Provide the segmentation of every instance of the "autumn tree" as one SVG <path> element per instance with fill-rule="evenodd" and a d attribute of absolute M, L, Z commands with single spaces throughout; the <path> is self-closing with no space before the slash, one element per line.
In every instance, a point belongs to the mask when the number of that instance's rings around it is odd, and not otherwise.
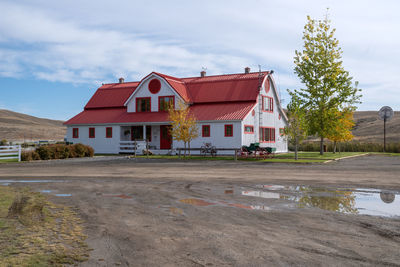
<path fill-rule="evenodd" d="M 320 154 L 323 154 L 324 139 L 331 133 L 336 126 L 339 119 L 338 115 L 336 111 L 341 111 L 346 107 L 351 107 L 355 109 L 355 104 L 360 102 L 361 95 L 359 93 L 360 89 L 353 85 L 352 78 L 342 65 L 342 52 L 338 40 L 334 37 L 335 29 L 331 29 L 330 22 L 327 17 L 323 20 L 317 20 L 311 19 L 308 15 L 303 34 L 304 47 L 302 51 L 295 51 L 294 61 L 295 65 L 294 71 L 306 87 L 292 92 L 300 98 L 302 104 L 301 108 L 307 111 L 306 113 L 307 128 L 310 135 L 317 135 L 320 139 Z"/>
<path fill-rule="evenodd" d="M 350 109 L 345 109 L 345 110 L 341 112 L 337 111 L 337 117 L 339 118 L 332 132 L 327 136 L 330 140 L 334 142 L 333 154 L 334 153 L 336 153 L 337 144 L 341 142 L 348 141 L 352 140 L 353 138 L 352 130 L 355 124 L 353 118 L 353 111 Z"/>
<path fill-rule="evenodd" d="M 293 144 L 295 148 L 295 160 L 298 160 L 298 148 L 299 144 L 306 136 L 306 126 L 305 115 L 304 111 L 301 107 L 300 99 L 294 94 L 292 94 L 291 102 L 287 106 L 287 110 L 288 124 L 285 128 L 285 135 L 289 140 L 289 142 Z"/>
<path fill-rule="evenodd" d="M 169 105 L 168 111 L 169 115 L 169 119 L 171 122 L 171 126 L 170 131 L 171 135 L 175 140 L 184 142 L 184 148 L 185 150 L 184 155 L 186 158 L 186 147 L 188 144 L 189 152 L 190 156 L 190 142 L 194 139 L 198 137 L 198 130 L 196 120 L 194 116 L 190 114 L 188 106 L 183 102 L 179 100 L 177 109 L 175 109 L 173 105 Z"/>

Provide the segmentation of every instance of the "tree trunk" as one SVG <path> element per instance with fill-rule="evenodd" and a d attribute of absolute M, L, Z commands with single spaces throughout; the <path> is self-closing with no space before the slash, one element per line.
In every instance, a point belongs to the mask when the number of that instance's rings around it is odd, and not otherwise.
<path fill-rule="evenodd" d="M 337 147 L 337 143 L 338 142 L 334 141 L 333 153 L 335 154 L 336 152 Z"/>
<path fill-rule="evenodd" d="M 188 156 L 190 157 L 191 156 L 190 145 L 190 141 L 188 141 Z"/>
<path fill-rule="evenodd" d="M 298 160 L 298 138 L 296 135 L 295 142 L 295 160 Z"/>
<path fill-rule="evenodd" d="M 320 155 L 323 155 L 324 153 L 324 137 L 321 137 L 320 142 Z"/>

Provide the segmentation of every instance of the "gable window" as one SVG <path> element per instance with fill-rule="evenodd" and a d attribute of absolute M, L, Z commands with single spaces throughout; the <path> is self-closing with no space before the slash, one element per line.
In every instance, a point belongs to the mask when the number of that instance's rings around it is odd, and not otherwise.
<path fill-rule="evenodd" d="M 202 137 L 210 137 L 210 125 L 203 125 L 202 128 Z"/>
<path fill-rule="evenodd" d="M 168 111 L 168 109 L 171 105 L 174 109 L 174 96 L 160 96 L 159 99 L 159 111 Z"/>
<path fill-rule="evenodd" d="M 260 127 L 260 142 L 275 142 L 275 128 L 265 127 Z"/>
<path fill-rule="evenodd" d="M 95 138 L 95 128 L 89 128 L 89 138 Z"/>
<path fill-rule="evenodd" d="M 279 128 L 279 132 L 280 136 L 284 136 L 285 134 L 284 128 Z"/>
<path fill-rule="evenodd" d="M 72 131 L 73 138 L 79 138 L 79 128 L 73 128 L 73 133 Z"/>
<path fill-rule="evenodd" d="M 233 137 L 233 125 L 231 124 L 227 125 L 225 125 L 225 137 Z"/>
<path fill-rule="evenodd" d="M 266 96 L 262 96 L 262 110 L 268 112 L 273 112 L 273 98 L 271 97 Z"/>
<path fill-rule="evenodd" d="M 151 110 L 151 98 L 149 97 L 145 97 L 143 98 L 136 98 L 136 112 L 150 112 Z"/>
<path fill-rule="evenodd" d="M 106 138 L 112 138 L 112 127 L 106 127 Z"/>
<path fill-rule="evenodd" d="M 254 126 L 252 125 L 244 125 L 244 133 L 249 134 L 253 134 L 254 132 Z"/>

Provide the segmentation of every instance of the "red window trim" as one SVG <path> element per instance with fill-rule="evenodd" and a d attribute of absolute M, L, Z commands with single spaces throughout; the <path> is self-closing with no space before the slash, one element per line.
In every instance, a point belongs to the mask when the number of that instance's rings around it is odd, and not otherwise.
<path fill-rule="evenodd" d="M 261 102 L 262 107 L 262 111 L 265 112 L 273 113 L 274 109 L 273 108 L 273 97 L 265 96 L 266 95 L 261 95 L 262 97 L 262 104 Z M 264 106 L 264 98 L 267 98 L 268 100 L 269 105 L 270 109 L 271 110 L 266 110 Z"/>
<path fill-rule="evenodd" d="M 202 125 L 202 137 L 210 137 L 210 125 Z M 208 128 L 208 135 L 205 135 L 205 130 L 204 130 L 207 126 Z"/>
<path fill-rule="evenodd" d="M 95 128 L 93 127 L 89 127 L 89 138 L 95 138 Z M 90 131 L 93 130 L 93 135 L 91 135 L 92 132 Z"/>
<path fill-rule="evenodd" d="M 167 112 L 167 110 L 164 111 L 160 110 L 161 105 L 160 105 L 162 97 L 163 98 L 168 97 L 172 97 L 173 99 L 173 106 L 175 109 L 175 97 L 174 95 L 171 95 L 167 96 L 159 96 L 158 99 L 158 111 L 161 112 Z"/>
<path fill-rule="evenodd" d="M 73 128 L 72 132 L 73 138 L 79 138 L 79 128 Z"/>
<path fill-rule="evenodd" d="M 260 131 L 259 142 L 264 143 L 275 143 L 276 141 L 276 132 L 275 128 L 271 127 L 260 127 Z M 274 137 L 272 139 L 274 140 L 264 141 L 263 142 L 264 138 L 264 130 L 261 129 L 268 129 L 269 133 L 269 137 L 270 136 Z"/>
<path fill-rule="evenodd" d="M 227 137 L 233 137 L 233 124 L 225 124 L 224 127 L 225 132 L 224 130 L 224 136 Z M 232 128 L 231 135 L 227 135 L 227 128 L 230 126 Z"/>
<path fill-rule="evenodd" d="M 113 132 L 113 128 L 111 127 L 106 127 L 106 138 L 112 138 Z M 110 131 L 110 135 L 107 133 L 109 133 L 108 130 L 112 130 Z"/>
<path fill-rule="evenodd" d="M 151 112 L 151 101 L 151 97 L 137 97 L 136 100 L 136 112 Z M 148 99 L 150 100 L 149 103 L 149 111 L 138 111 L 138 101 L 143 99 Z"/>
<path fill-rule="evenodd" d="M 254 134 L 254 125 L 244 125 L 244 133 L 247 134 Z M 246 127 L 251 127 L 252 129 L 252 131 L 246 131 Z"/>

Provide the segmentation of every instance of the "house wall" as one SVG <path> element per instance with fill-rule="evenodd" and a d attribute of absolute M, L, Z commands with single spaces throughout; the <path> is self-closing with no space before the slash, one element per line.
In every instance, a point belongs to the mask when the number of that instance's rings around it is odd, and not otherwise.
<path fill-rule="evenodd" d="M 193 148 L 199 148 L 205 144 L 203 143 L 210 143 L 218 148 L 241 148 L 241 121 L 235 121 L 233 122 L 198 122 L 198 130 L 199 136 L 191 142 L 190 146 Z M 225 125 L 229 124 L 233 125 L 233 137 L 225 137 Z M 202 125 L 210 125 L 210 137 L 202 137 Z M 184 146 L 183 142 L 173 141 L 173 148 L 183 148 Z M 234 151 L 228 151 L 223 154 L 232 154 Z"/>
<path fill-rule="evenodd" d="M 262 147 L 275 147 L 277 152 L 288 152 L 287 139 L 279 134 L 279 129 L 285 127 L 287 122 L 286 121 L 278 106 L 278 97 L 276 93 L 276 88 L 274 88 L 274 83 L 270 81 L 270 88 L 267 92 L 265 89 L 265 82 L 262 87 L 261 95 L 273 98 L 273 112 L 263 111 L 260 112 L 260 105 L 262 108 L 261 97 L 262 96 L 258 96 L 258 101 L 254 108 L 254 117 L 252 111 L 248 114 L 242 122 L 242 144 L 248 146 L 252 143 L 259 142 Z M 268 127 L 275 128 L 275 142 L 260 142 L 260 127 Z M 244 129 L 245 125 L 254 125 L 254 134 L 245 134 Z M 258 119 L 261 115 L 261 121 Z"/>
<path fill-rule="evenodd" d="M 79 143 L 91 146 L 95 151 L 95 153 L 106 153 L 115 154 L 119 153 L 120 130 L 120 126 L 110 126 L 106 125 L 102 126 L 76 126 L 68 125 L 67 129 L 67 133 L 66 137 L 68 142 L 71 142 L 75 144 Z M 106 138 L 106 127 L 113 127 L 112 138 Z M 74 127 L 79 129 L 79 138 L 73 138 L 72 132 Z M 89 138 L 89 128 L 93 128 L 91 127 L 95 128 L 95 138 Z"/>
<path fill-rule="evenodd" d="M 144 81 L 142 83 L 136 90 L 133 96 L 129 101 L 127 104 L 127 111 L 130 112 L 136 112 L 136 98 L 145 97 L 151 97 L 151 111 L 154 112 L 158 112 L 159 106 L 159 97 L 162 96 L 174 96 L 175 105 L 176 107 L 178 103 L 178 99 L 180 99 L 179 95 L 174 91 L 176 90 L 172 90 L 168 83 L 164 80 L 155 75 L 152 75 L 149 77 Z M 161 88 L 159 92 L 155 94 L 153 94 L 149 91 L 148 86 L 149 82 L 153 79 L 158 79 L 161 83 Z"/>

